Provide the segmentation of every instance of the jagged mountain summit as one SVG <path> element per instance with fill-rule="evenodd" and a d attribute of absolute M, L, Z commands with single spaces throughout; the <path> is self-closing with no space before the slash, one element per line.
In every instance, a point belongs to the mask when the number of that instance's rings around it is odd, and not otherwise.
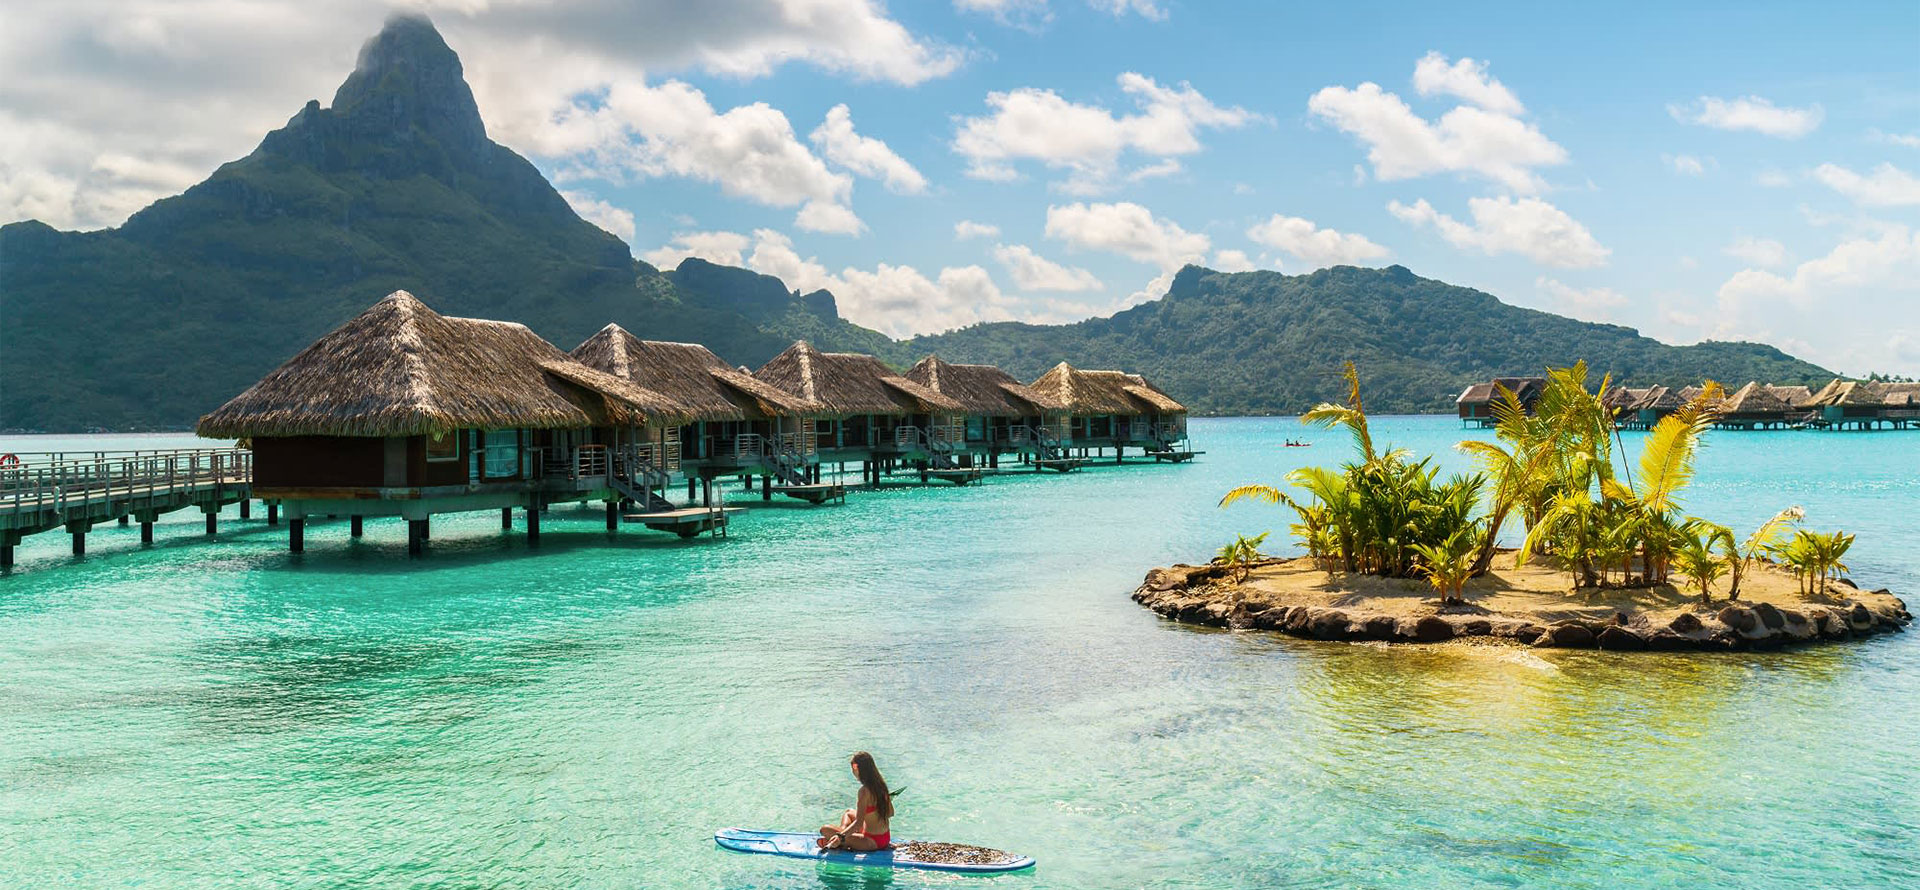
<path fill-rule="evenodd" d="M 311 100 L 247 156 L 223 165 L 203 182 L 137 212 L 117 229 L 65 233 L 33 220 L 0 227 L 0 430 L 183 429 L 379 296 L 407 289 L 444 314 L 520 321 L 565 350 L 614 321 L 644 338 L 702 342 L 732 364 L 758 365 L 800 337 L 828 350 L 871 352 L 902 368 L 931 350 L 952 361 L 998 363 L 1025 380 L 1063 359 L 1084 367 L 1121 367 L 1147 374 L 1200 412 L 1290 412 L 1338 394 L 1338 366 L 1347 357 L 1360 362 L 1377 409 L 1396 411 L 1441 410 L 1468 381 L 1583 358 L 1643 382 L 1686 382 L 1700 378 L 1822 383 L 1828 372 L 1753 343 L 1667 347 L 1624 328 L 1588 324 L 1499 303 L 1494 297 L 1393 269 L 1333 268 L 1301 276 L 1183 270 L 1166 299 L 1071 325 L 991 324 L 899 342 L 841 319 L 832 293 L 794 291 L 772 276 L 691 259 L 667 274 L 633 257 L 627 244 L 580 218 L 531 162 L 489 138 L 458 57 L 426 19 L 400 15 L 370 40 L 327 107 Z"/>

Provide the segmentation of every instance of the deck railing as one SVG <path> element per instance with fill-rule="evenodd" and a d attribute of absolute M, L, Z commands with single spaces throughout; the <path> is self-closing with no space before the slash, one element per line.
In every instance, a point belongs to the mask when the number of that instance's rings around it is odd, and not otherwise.
<path fill-rule="evenodd" d="M 14 455 L 14 460 L 0 465 L 0 507 L 13 512 L 41 509 L 72 510 L 100 502 L 135 500 L 163 501 L 192 491 L 229 486 L 250 486 L 252 481 L 252 453 L 242 448 L 136 451 L 61 452 Z"/>
<path fill-rule="evenodd" d="M 925 440 L 925 435 L 919 427 L 908 424 L 896 427 L 894 431 L 894 446 L 903 449 L 911 449 L 923 447 Z"/>

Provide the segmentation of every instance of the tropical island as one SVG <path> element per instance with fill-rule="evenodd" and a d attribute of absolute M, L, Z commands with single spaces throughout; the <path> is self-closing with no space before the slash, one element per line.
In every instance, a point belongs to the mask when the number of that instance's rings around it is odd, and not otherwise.
<path fill-rule="evenodd" d="M 1589 391 L 1587 367 L 1552 368 L 1532 410 L 1506 387 L 1498 387 L 1493 408 L 1495 440 L 1464 440 L 1457 447 L 1477 463 L 1478 472 L 1440 478 L 1434 458 L 1375 444 L 1363 405 L 1357 369 L 1346 366 L 1347 403 L 1320 405 L 1301 417 L 1307 423 L 1350 432 L 1356 456 L 1338 468 L 1306 467 L 1289 474 L 1286 487 L 1251 483 L 1225 493 L 1223 507 L 1248 499 L 1283 506 L 1295 515 L 1290 528 L 1305 556 L 1272 558 L 1259 551 L 1268 534 L 1235 537 L 1210 563 L 1153 569 L 1132 596 L 1168 619 L 1218 626 L 1270 630 L 1315 639 L 1426 643 L 1469 637 L 1540 647 L 1724 651 L 1863 637 L 1902 630 L 1913 619 L 1904 602 L 1887 590 L 1861 591 L 1846 576 L 1850 534 L 1817 530 L 1800 507 L 1789 506 L 1747 534 L 1681 509 L 1703 436 L 1714 424 L 1725 391 L 1712 381 L 1648 432 L 1637 461 L 1627 461 L 1607 378 Z M 1517 525 L 1523 536 L 1516 548 L 1499 547 L 1501 531 Z"/>

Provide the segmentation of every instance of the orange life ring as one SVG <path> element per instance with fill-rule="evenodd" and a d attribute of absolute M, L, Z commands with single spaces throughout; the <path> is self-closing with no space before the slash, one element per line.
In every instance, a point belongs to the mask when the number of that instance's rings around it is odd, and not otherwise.
<path fill-rule="evenodd" d="M 14 453 L 7 453 L 0 456 L 0 468 L 8 468 L 20 466 L 21 461 Z"/>

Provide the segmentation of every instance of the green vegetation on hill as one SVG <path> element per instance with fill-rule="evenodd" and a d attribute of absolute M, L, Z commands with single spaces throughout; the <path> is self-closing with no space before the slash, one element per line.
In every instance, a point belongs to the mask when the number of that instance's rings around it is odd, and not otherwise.
<path fill-rule="evenodd" d="M 1165 299 L 1062 327 L 997 322 L 912 340 L 907 353 L 936 352 L 949 360 L 994 363 L 1027 380 L 1061 359 L 1086 368 L 1121 368 L 1143 374 L 1199 412 L 1222 414 L 1296 413 L 1346 395 L 1341 371 L 1348 360 L 1367 369 L 1368 408 L 1381 413 L 1444 412 L 1467 384 L 1505 375 L 1535 375 L 1578 356 L 1588 356 L 1596 373 L 1611 373 L 1615 381 L 1680 385 L 1713 379 L 1819 385 L 1834 375 L 1763 344 L 1713 342 L 1672 347 L 1618 326 L 1589 323 L 1502 303 L 1484 292 L 1417 276 L 1402 266 L 1374 269 L 1339 266 L 1295 276 L 1265 271 L 1225 274 L 1190 265 L 1176 276 Z"/>

